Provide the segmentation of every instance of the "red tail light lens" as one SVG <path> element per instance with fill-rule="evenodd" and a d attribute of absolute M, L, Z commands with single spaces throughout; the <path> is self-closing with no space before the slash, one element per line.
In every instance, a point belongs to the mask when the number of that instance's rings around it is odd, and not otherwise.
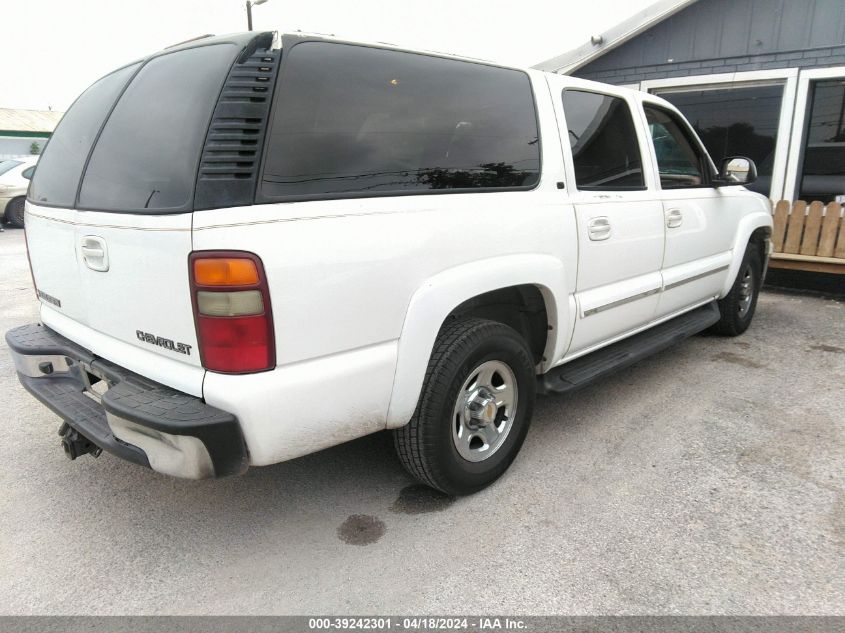
<path fill-rule="evenodd" d="M 192 298 L 201 360 L 205 369 L 223 373 L 251 373 L 272 369 L 275 365 L 275 350 L 271 306 L 266 278 L 261 260 L 252 253 L 229 251 L 199 251 L 191 254 L 189 260 Z"/>

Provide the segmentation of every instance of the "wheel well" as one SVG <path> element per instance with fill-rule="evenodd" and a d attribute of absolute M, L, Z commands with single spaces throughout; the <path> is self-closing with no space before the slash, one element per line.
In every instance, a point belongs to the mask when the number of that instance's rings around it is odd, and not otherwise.
<path fill-rule="evenodd" d="M 542 294 L 537 286 L 529 285 L 520 285 L 499 289 L 476 296 L 462 303 L 451 312 L 447 319 L 472 316 L 502 323 L 512 328 L 521 334 L 530 347 L 535 364 L 542 361 L 547 339 L 549 327 L 546 305 Z"/>
<path fill-rule="evenodd" d="M 768 227 L 760 227 L 753 232 L 748 241 L 758 246 L 758 254 L 760 258 L 761 270 L 765 270 L 767 257 L 768 257 L 766 243 L 771 238 L 771 229 Z"/>

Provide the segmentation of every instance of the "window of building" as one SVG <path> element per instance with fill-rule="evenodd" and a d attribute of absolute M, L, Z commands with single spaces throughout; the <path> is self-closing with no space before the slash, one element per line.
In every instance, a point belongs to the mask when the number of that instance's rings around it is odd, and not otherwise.
<path fill-rule="evenodd" d="M 631 111 L 625 100 L 612 96 L 577 90 L 565 90 L 562 97 L 568 135 L 573 157 L 577 188 L 585 190 L 636 190 L 645 188 L 642 166 L 642 161 Z"/>
<path fill-rule="evenodd" d="M 264 199 L 386 194 L 435 190 L 462 190 L 531 188 L 539 181 L 540 147 L 533 96 L 528 76 L 524 72 L 485 65 L 404 52 L 325 42 L 302 42 L 286 53 L 270 130 L 261 191 Z"/>
<path fill-rule="evenodd" d="M 691 139 L 684 124 L 673 112 L 649 105 L 644 107 L 657 160 L 661 186 L 665 189 L 694 187 L 706 184 L 706 158 Z"/>
<path fill-rule="evenodd" d="M 807 130 L 804 142 L 802 168 L 799 181 L 799 193 L 798 198 L 807 201 L 820 201 L 827 203 L 835 200 L 837 196 L 845 196 L 845 79 L 837 79 L 811 83 L 811 97 Z"/>
<path fill-rule="evenodd" d="M 770 191 L 781 108 L 784 89 L 783 84 L 684 91 L 658 91 L 657 94 L 677 107 L 692 125 L 711 156 L 718 164 L 725 157 L 739 155 L 751 158 L 756 164 L 758 176 L 756 181 L 748 185 L 749 189 L 768 195 Z"/>

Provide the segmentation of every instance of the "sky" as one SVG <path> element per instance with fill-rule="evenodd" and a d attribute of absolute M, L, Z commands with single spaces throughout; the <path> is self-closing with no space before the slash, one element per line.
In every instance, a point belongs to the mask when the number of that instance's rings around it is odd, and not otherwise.
<path fill-rule="evenodd" d="M 0 107 L 11 108 L 66 110 L 79 93 L 101 76 L 129 62 L 177 42 L 208 33 L 219 34 L 246 30 L 246 12 L 243 0 L 0 0 Z M 383 42 L 475 57 L 520 66 L 529 66 L 579 46 L 597 34 L 650 5 L 654 0 L 409 0 L 270 0 L 265 4 L 253 7 L 254 29 L 327 33 L 347 38 Z"/>

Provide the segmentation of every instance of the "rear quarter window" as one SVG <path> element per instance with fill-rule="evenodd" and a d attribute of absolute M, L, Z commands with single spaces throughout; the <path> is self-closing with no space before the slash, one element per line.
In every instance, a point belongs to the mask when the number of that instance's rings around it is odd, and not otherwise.
<path fill-rule="evenodd" d="M 199 158 L 211 115 L 216 103 L 222 84 L 238 50 L 234 45 L 216 44 L 168 53 L 152 59 L 144 66 L 126 89 L 112 112 L 96 144 L 83 180 L 79 200 L 79 208 L 96 210 L 144 213 L 178 212 L 190 209 Z"/>
<path fill-rule="evenodd" d="M 141 64 L 134 64 L 115 71 L 97 81 L 81 94 L 63 117 L 48 142 L 39 160 L 37 173 L 30 184 L 29 197 L 31 201 L 52 206 L 74 207 L 81 175 L 92 146 L 105 119 L 125 85 Z"/>
<path fill-rule="evenodd" d="M 265 202 L 273 199 L 359 196 L 413 192 L 532 188 L 540 180 L 540 147 L 533 95 L 528 75 L 520 71 L 405 52 L 323 42 L 301 42 L 291 48 L 284 63 L 275 104 L 265 160 L 261 193 Z"/>

